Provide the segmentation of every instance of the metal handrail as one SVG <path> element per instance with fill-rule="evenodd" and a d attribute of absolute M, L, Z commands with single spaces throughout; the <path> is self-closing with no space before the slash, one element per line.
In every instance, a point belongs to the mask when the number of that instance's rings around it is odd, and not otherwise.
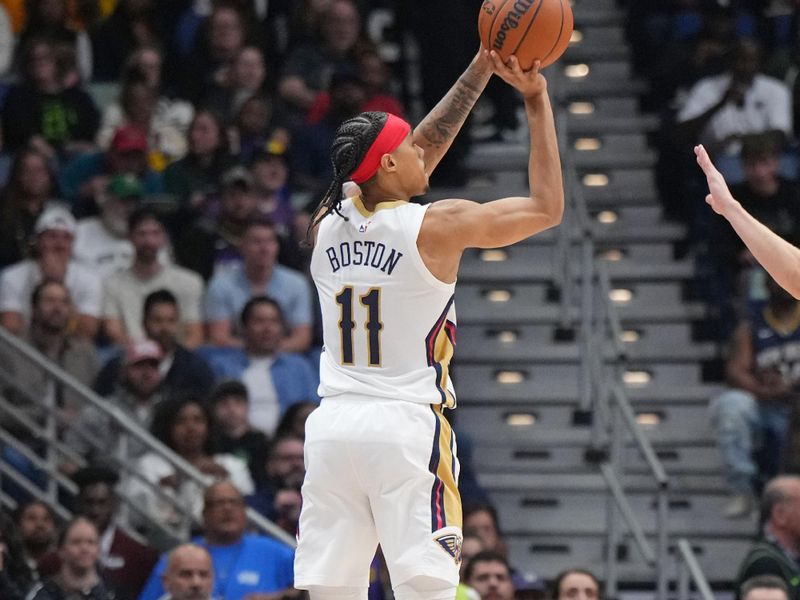
<path fill-rule="evenodd" d="M 129 419 L 118 406 L 111 405 L 84 384 L 42 355 L 24 341 L 11 334 L 6 330 L 0 327 L 0 343 L 10 347 L 17 354 L 23 357 L 80 398 L 106 415 L 127 435 L 135 439 L 170 463 L 177 472 L 198 484 L 204 489 L 209 485 L 209 479 L 198 470 L 138 424 Z M 262 531 L 292 547 L 296 546 L 296 540 L 277 525 L 248 507 L 247 512 L 248 521 Z"/>
<path fill-rule="evenodd" d="M 698 562 L 694 552 L 689 542 L 686 538 L 680 538 L 677 542 L 677 550 L 680 558 L 678 576 L 678 600 L 689 600 L 690 582 L 694 582 L 696 588 L 703 600 L 715 600 L 710 586 Z"/>

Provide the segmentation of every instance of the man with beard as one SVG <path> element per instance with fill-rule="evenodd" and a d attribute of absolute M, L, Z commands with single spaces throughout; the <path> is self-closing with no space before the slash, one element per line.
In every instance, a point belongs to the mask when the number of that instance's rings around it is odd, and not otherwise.
<path fill-rule="evenodd" d="M 304 439 L 290 434 L 275 438 L 270 448 L 264 465 L 265 473 L 264 482 L 255 493 L 248 500 L 250 506 L 271 520 L 284 516 L 286 511 L 281 510 L 291 498 L 290 490 L 299 490 L 305 476 L 304 453 Z"/>
<path fill-rule="evenodd" d="M 162 584 L 167 593 L 159 600 L 210 600 L 213 587 L 213 568 L 211 558 L 207 550 L 201 546 L 186 543 L 177 547 L 170 552 L 166 569 L 162 577 Z"/>
<path fill-rule="evenodd" d="M 277 598 L 293 590 L 293 550 L 266 536 L 245 533 L 247 527 L 246 506 L 243 496 L 230 481 L 223 481 L 212 485 L 205 491 L 203 515 L 204 534 L 192 541 L 207 550 L 211 557 L 214 574 L 213 597 L 228 600 L 240 600 L 262 594 Z M 165 590 L 162 577 L 167 568 L 167 558 L 163 556 L 152 572 L 139 600 L 157 600 L 162 598 Z"/>
<path fill-rule="evenodd" d="M 201 301 L 203 293 L 203 283 L 199 276 L 186 269 L 172 265 L 163 265 L 158 256 L 165 248 L 168 240 L 165 227 L 158 214 L 153 209 L 143 208 L 131 214 L 128 224 L 129 237 L 135 252 L 134 261 L 130 268 L 118 272 L 106 280 L 105 295 L 103 311 L 105 333 L 114 342 L 120 345 L 145 338 L 142 315 L 145 297 L 153 291 L 164 289 L 169 290 L 177 298 L 179 310 L 182 320 L 179 338 L 187 347 L 194 348 L 203 342 L 203 333 L 201 311 Z"/>
<path fill-rule="evenodd" d="M 57 570 L 57 562 L 52 561 L 57 534 L 55 519 L 52 511 L 47 505 L 40 501 L 34 500 L 20 506 L 14 516 L 15 525 L 24 549 L 24 558 L 37 581 L 52 574 Z"/>
<path fill-rule="evenodd" d="M 464 582 L 480 595 L 481 600 L 513 600 L 515 592 L 509 564 L 503 556 L 496 552 L 487 550 L 480 552 L 473 557 L 467 566 L 464 575 Z"/>

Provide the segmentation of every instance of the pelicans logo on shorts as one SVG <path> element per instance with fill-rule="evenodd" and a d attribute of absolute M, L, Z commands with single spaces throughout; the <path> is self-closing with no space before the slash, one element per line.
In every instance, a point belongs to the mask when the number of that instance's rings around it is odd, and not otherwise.
<path fill-rule="evenodd" d="M 460 532 L 456 532 L 452 530 L 448 531 L 444 529 L 437 532 L 439 535 L 434 535 L 433 540 L 438 543 L 440 547 L 452 557 L 457 565 L 461 563 L 462 543 L 462 539 Z"/>

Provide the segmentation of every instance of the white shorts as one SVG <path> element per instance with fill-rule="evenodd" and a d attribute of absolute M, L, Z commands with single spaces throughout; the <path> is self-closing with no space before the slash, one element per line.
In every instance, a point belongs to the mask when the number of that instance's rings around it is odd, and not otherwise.
<path fill-rule="evenodd" d="M 368 587 L 370 562 L 379 543 L 386 559 L 393 587 L 400 585 L 417 576 L 428 576 L 457 586 L 461 551 L 462 523 L 461 504 L 457 486 L 458 466 L 455 437 L 439 406 L 384 399 L 322 400 L 321 406 L 311 414 L 306 424 L 305 460 L 307 472 L 302 489 L 303 502 L 295 562 L 295 588 L 306 589 L 310 586 Z"/>

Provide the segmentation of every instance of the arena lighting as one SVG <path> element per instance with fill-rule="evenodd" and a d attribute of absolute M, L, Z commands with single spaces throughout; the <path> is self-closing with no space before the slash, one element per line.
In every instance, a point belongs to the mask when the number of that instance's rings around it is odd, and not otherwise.
<path fill-rule="evenodd" d="M 611 262 L 616 262 L 621 261 L 624 257 L 624 252 L 620 249 L 609 249 L 602 252 L 597 256 L 602 259 Z"/>
<path fill-rule="evenodd" d="M 633 297 L 633 293 L 631 290 L 623 288 L 619 288 L 609 291 L 609 299 L 616 304 L 625 304 L 631 301 Z"/>
<path fill-rule="evenodd" d="M 481 260 L 485 262 L 502 262 L 508 260 L 508 254 L 506 250 L 500 249 L 491 249 L 487 250 L 483 250 L 480 255 Z"/>
<path fill-rule="evenodd" d="M 570 38 L 570 44 L 576 44 L 580 43 L 583 39 L 583 35 L 581 31 L 577 30 L 573 30 L 573 31 Z"/>
<path fill-rule="evenodd" d="M 571 114 L 576 115 L 586 115 L 594 113 L 595 109 L 594 103 L 587 101 L 577 101 L 569 104 L 568 110 Z"/>
<path fill-rule="evenodd" d="M 620 341 L 626 343 L 633 343 L 638 341 L 641 336 L 639 331 L 635 330 L 625 330 L 620 333 Z"/>
<path fill-rule="evenodd" d="M 580 63 L 566 66 L 564 72 L 567 78 L 577 79 L 584 78 L 589 75 L 590 71 L 590 67 L 586 64 L 582 63 Z"/>
<path fill-rule="evenodd" d="M 586 137 L 582 138 L 578 138 L 574 143 L 574 148 L 579 151 L 594 151 L 600 149 L 602 145 L 600 140 L 597 138 Z"/>
<path fill-rule="evenodd" d="M 531 413 L 510 413 L 505 416 L 506 423 L 510 426 L 515 427 L 528 427 L 533 425 L 536 423 L 537 419 L 536 415 Z"/>
<path fill-rule="evenodd" d="M 583 177 L 582 181 L 584 186 L 591 187 L 603 187 L 609 185 L 609 178 L 606 174 L 600 173 L 593 173 L 591 174 L 587 174 Z"/>
<path fill-rule="evenodd" d="M 624 372 L 623 377 L 623 381 L 627 386 L 634 387 L 645 386 L 652 380 L 652 376 L 649 372 L 642 370 L 629 370 Z"/>
<path fill-rule="evenodd" d="M 496 374 L 496 381 L 501 384 L 506 385 L 513 385 L 522 383 L 525 379 L 525 374 L 521 371 L 501 371 Z"/>
<path fill-rule="evenodd" d="M 658 413 L 652 412 L 644 412 L 636 414 L 636 421 L 640 426 L 653 428 L 661 424 L 662 419 L 662 415 Z"/>
<path fill-rule="evenodd" d="M 491 302 L 497 303 L 501 303 L 508 302 L 511 298 L 511 292 L 506 289 L 496 289 L 494 290 L 489 290 L 486 294 L 487 299 Z"/>
<path fill-rule="evenodd" d="M 610 210 L 602 211 L 596 215 L 596 219 L 599 223 L 604 224 L 611 224 L 616 223 L 618 219 L 618 214 L 615 212 Z"/>
<path fill-rule="evenodd" d="M 516 331 L 510 330 L 506 330 L 498 332 L 495 337 L 498 341 L 502 343 L 507 344 L 513 343 L 517 341 L 518 335 Z"/>

